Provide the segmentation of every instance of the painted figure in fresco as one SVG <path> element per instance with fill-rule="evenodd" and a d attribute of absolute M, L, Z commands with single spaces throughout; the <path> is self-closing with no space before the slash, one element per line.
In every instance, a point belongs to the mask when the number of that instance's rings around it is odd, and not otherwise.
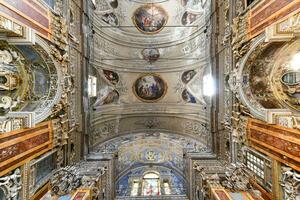
<path fill-rule="evenodd" d="M 119 78 L 118 74 L 112 71 L 108 70 L 103 70 L 103 73 L 105 77 L 108 81 L 114 85 L 115 85 L 119 82 Z"/>
<path fill-rule="evenodd" d="M 182 75 L 182 82 L 186 84 L 192 80 L 193 78 L 197 73 L 195 70 L 191 70 L 184 72 Z"/>
<path fill-rule="evenodd" d="M 142 99 L 148 101 L 152 101 L 157 100 L 163 96 L 165 92 L 166 88 L 165 84 L 163 81 L 159 76 L 153 75 L 149 74 L 151 75 L 146 75 L 141 77 L 136 81 L 134 89 L 135 90 L 135 94 Z"/>
<path fill-rule="evenodd" d="M 142 52 L 143 59 L 151 63 L 152 63 L 158 60 L 160 56 L 160 54 L 158 50 L 159 49 L 153 48 L 146 48 L 148 49 L 143 49 Z"/>
<path fill-rule="evenodd" d="M 117 103 L 118 99 L 119 99 L 119 95 L 118 91 L 115 90 L 110 87 L 105 87 L 99 91 L 99 96 L 95 103 L 94 104 L 94 109 L 99 106 L 104 105 L 110 104 L 113 103 Z"/>
<path fill-rule="evenodd" d="M 163 28 L 167 22 L 168 18 L 167 13 L 162 8 L 155 5 L 150 4 L 150 5 L 143 6 L 137 9 L 133 17 L 133 21 L 136 26 L 141 32 L 148 33 L 156 33 L 163 29 Z"/>
<path fill-rule="evenodd" d="M 189 103 L 197 103 L 196 99 L 191 93 L 186 90 L 188 89 L 185 89 L 182 94 L 182 96 L 183 100 Z"/>
<path fill-rule="evenodd" d="M 181 21 L 184 26 L 190 25 L 197 20 L 197 19 L 199 15 L 198 15 L 191 13 L 190 13 L 186 11 L 183 15 L 182 18 L 182 20 Z"/>
<path fill-rule="evenodd" d="M 155 179 L 146 179 L 144 182 L 145 186 L 144 187 L 144 195 L 147 196 L 156 196 L 160 195 L 158 187 L 158 183 L 157 181 L 159 180 Z"/>

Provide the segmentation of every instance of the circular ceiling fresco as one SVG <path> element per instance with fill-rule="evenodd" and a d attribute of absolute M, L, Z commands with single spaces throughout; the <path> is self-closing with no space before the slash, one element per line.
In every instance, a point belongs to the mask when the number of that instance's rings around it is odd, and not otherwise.
<path fill-rule="evenodd" d="M 135 95 L 141 100 L 145 102 L 155 102 L 163 98 L 167 91 L 167 85 L 164 81 L 159 75 L 153 74 L 146 74 L 141 76 L 134 82 L 133 89 Z"/>
<path fill-rule="evenodd" d="M 147 4 L 138 8 L 134 13 L 132 19 L 134 24 L 137 28 L 137 29 L 143 33 L 148 34 L 154 34 L 159 32 L 163 29 L 166 24 L 168 20 L 168 15 L 166 11 L 161 7 L 157 5 L 153 4 Z"/>

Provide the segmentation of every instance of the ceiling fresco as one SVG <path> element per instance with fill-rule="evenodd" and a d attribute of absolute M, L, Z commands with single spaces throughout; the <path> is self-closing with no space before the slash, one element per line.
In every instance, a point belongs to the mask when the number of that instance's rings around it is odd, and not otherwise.
<path fill-rule="evenodd" d="M 204 95 L 201 87 L 203 80 L 203 76 L 206 72 L 206 68 L 201 69 L 197 69 L 180 72 L 158 73 L 134 73 L 113 71 L 104 69 L 98 71 L 99 80 L 98 85 L 99 88 L 97 97 L 95 101 L 92 101 L 94 110 L 99 110 L 99 112 L 104 112 L 107 108 L 100 107 L 104 105 L 112 105 L 123 110 L 135 103 L 140 104 L 145 103 L 156 103 L 163 104 L 168 103 L 179 106 L 188 105 L 185 103 L 196 103 L 200 110 L 208 108 L 209 101 L 207 99 Z M 118 101 L 113 101 L 113 99 L 118 99 Z M 150 105 L 146 104 L 144 108 Z"/>
<path fill-rule="evenodd" d="M 299 51 L 298 44 L 299 42 L 296 41 L 288 44 L 282 43 L 274 43 L 266 45 L 263 43 L 257 46 L 256 51 L 250 54 L 244 68 L 239 72 L 232 73 L 232 74 L 228 80 L 230 87 L 233 88 L 239 85 L 243 94 L 248 100 L 251 107 L 261 112 L 267 109 L 280 109 L 287 108 L 295 111 L 299 110 L 299 76 L 296 70 L 291 67 L 290 60 L 292 60 L 292 55 Z M 234 77 L 239 73 L 241 73 L 243 79 L 234 82 Z"/>
<path fill-rule="evenodd" d="M 96 7 L 94 15 L 94 54 L 93 69 L 90 74 L 97 77 L 97 96 L 90 99 L 90 105 L 92 109 L 89 142 L 91 157 L 117 156 L 117 168 L 116 175 L 121 178 L 117 190 L 121 195 L 128 195 L 128 185 L 131 180 L 132 173 L 140 167 L 145 171 L 152 166 L 174 169 L 183 174 L 186 163 L 184 159 L 184 154 L 192 154 L 198 158 L 214 156 L 213 137 L 210 131 L 211 98 L 205 96 L 203 90 L 204 76 L 211 73 L 210 54 L 211 34 L 210 17 L 210 0 L 204 0 L 101 0 L 96 0 Z"/>
<path fill-rule="evenodd" d="M 143 33 L 148 34 L 154 34 L 158 33 L 164 28 L 168 21 L 168 15 L 164 8 L 154 4 L 147 4 L 138 8 L 134 13 L 132 17 L 133 22 L 137 29 Z"/>
<path fill-rule="evenodd" d="M 145 44 L 146 43 L 150 44 L 154 41 L 159 43 L 164 42 L 174 42 L 189 39 L 190 36 L 199 34 L 199 30 L 205 28 L 209 19 L 210 9 L 210 1 L 206 0 L 193 0 L 185 1 L 177 0 L 159 1 L 156 3 L 152 1 L 148 1 L 140 2 L 127 0 L 119 1 L 117 8 L 113 8 L 109 3 L 103 0 L 98 0 L 96 3 L 96 8 L 95 12 L 97 16 L 94 20 L 99 20 L 99 26 L 95 27 L 103 37 L 115 38 L 116 41 L 120 41 Z M 107 14 L 111 14 L 110 20 L 102 20 L 102 16 L 107 16 Z M 123 35 L 127 37 L 122 39 L 121 39 Z M 146 39 L 144 35 L 148 36 Z"/>

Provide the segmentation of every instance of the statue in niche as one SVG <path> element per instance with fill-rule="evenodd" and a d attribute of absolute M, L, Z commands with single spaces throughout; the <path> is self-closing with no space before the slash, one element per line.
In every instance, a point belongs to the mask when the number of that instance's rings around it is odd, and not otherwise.
<path fill-rule="evenodd" d="M 21 103 L 20 97 L 19 99 L 18 97 L 16 101 L 14 101 L 11 97 L 7 96 L 3 96 L 1 99 L 0 106 L 0 114 L 7 113 L 5 112 L 11 111 L 16 107 L 17 107 L 18 104 Z"/>
<path fill-rule="evenodd" d="M 4 51 L 0 51 L 0 90 L 12 91 L 13 90 L 17 89 L 21 83 L 21 79 L 18 71 L 15 65 L 12 64 L 14 58 L 17 57 L 16 53 L 10 53 L 9 51 L 5 50 Z"/>
<path fill-rule="evenodd" d="M 21 80 L 20 76 L 16 73 L 12 73 L 5 71 L 0 70 L 0 90 L 3 90 L 10 91 L 14 90 L 18 88 L 21 82 Z"/>

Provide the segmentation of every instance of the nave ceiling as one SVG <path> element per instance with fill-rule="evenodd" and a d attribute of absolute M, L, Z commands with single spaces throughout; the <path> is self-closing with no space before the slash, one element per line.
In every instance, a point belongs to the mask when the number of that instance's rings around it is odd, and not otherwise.
<path fill-rule="evenodd" d="M 89 101 L 92 110 L 89 143 L 90 154 L 91 158 L 118 156 L 118 167 L 124 166 L 130 161 L 131 165 L 121 169 L 116 173 L 119 180 L 123 180 L 131 170 L 132 174 L 137 167 L 151 168 L 154 164 L 159 166 L 177 169 L 184 177 L 184 154 L 194 154 L 199 157 L 214 157 L 214 142 L 210 126 L 211 98 L 205 95 L 205 82 L 204 77 L 211 73 L 210 49 L 211 40 L 210 15 L 210 1 L 198 0 L 191 1 L 177 0 L 132 0 L 112 1 L 98 0 L 95 7 L 93 22 L 94 33 L 93 37 L 94 41 L 93 68 L 90 69 L 90 75 L 97 77 L 97 95 Z M 177 151 L 177 156 L 170 154 Z M 170 160 L 173 156 L 176 161 Z"/>
<path fill-rule="evenodd" d="M 0 199 L 20 199 L 24 200 L 49 199 L 97 199 L 101 200 L 158 199 L 172 200 L 239 199 L 296 200 L 299 196 L 300 148 L 299 144 L 300 114 L 300 42 L 299 38 L 300 14 L 300 1 L 282 0 L 240 0 L 236 1 L 186 0 L 2 0 L 0 4 Z"/>

